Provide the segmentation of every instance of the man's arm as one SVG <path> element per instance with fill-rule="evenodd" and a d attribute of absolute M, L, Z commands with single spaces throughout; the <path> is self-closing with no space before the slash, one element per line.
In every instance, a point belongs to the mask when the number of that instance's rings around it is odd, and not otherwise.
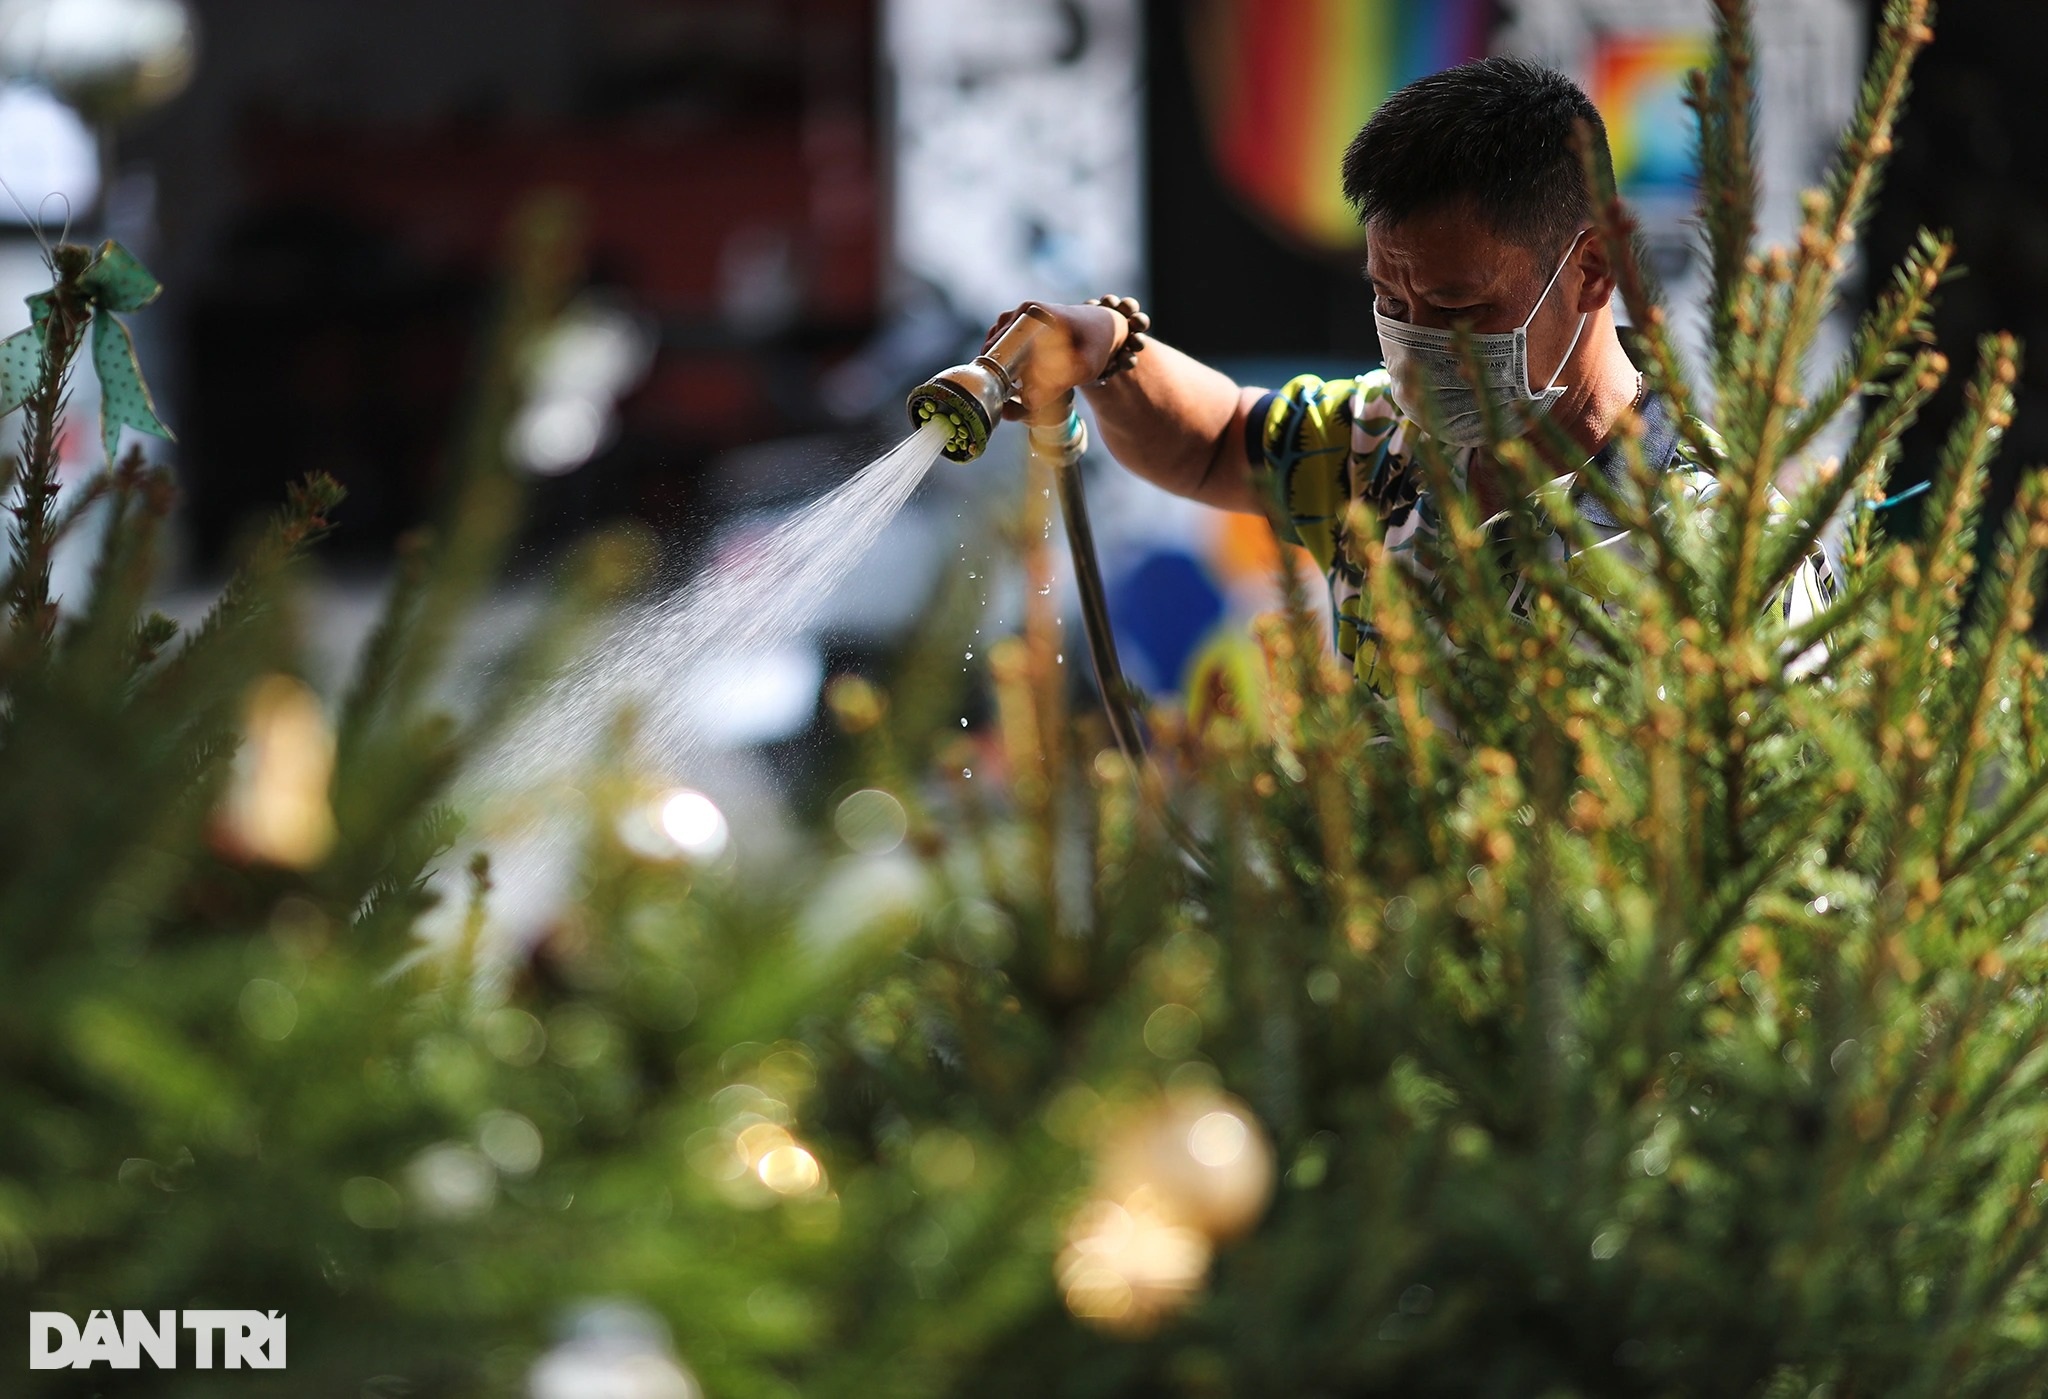
<path fill-rule="evenodd" d="M 1125 468 L 1170 492 L 1222 509 L 1263 515 L 1265 508 L 1253 479 L 1246 447 L 1247 418 L 1264 391 L 1240 387 L 1231 378 L 1150 336 L 1128 369 L 1098 387 L 1094 383 L 1128 331 L 1124 316 L 1105 307 L 1040 304 L 1067 334 L 1042 333 L 1023 369 L 1023 397 L 1027 410 L 1071 388 L 1082 388 L 1092 406 L 1103 444 Z M 990 344 L 1017 312 L 1006 314 L 989 333 Z"/>

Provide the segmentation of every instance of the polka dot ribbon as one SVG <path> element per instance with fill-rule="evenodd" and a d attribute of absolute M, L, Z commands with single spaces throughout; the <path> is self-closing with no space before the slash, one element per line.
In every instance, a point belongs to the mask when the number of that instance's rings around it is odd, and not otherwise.
<path fill-rule="evenodd" d="M 76 284 L 92 320 L 91 355 L 101 388 L 101 435 L 109 463 L 114 461 L 123 425 L 170 441 L 175 439 L 159 418 L 137 362 L 130 333 L 112 312 L 133 312 L 154 301 L 162 286 L 130 252 L 110 239 L 103 244 Z M 45 292 L 28 298 L 32 325 L 0 342 L 0 417 L 26 402 L 38 379 L 53 293 Z"/>

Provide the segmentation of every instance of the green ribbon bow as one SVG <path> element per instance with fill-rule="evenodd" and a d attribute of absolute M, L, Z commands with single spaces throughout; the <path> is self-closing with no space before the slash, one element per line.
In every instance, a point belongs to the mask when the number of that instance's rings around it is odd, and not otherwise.
<path fill-rule="evenodd" d="M 101 434 L 109 463 L 113 463 L 123 425 L 168 440 L 176 440 L 157 415 L 151 394 L 141 375 L 129 330 L 110 313 L 136 311 L 157 298 L 162 286 L 135 257 L 115 241 L 106 240 L 75 284 L 92 320 L 92 358 L 101 389 Z M 54 290 L 29 297 L 32 325 L 0 342 L 0 417 L 20 407 L 30 395 L 39 379 L 48 319 L 53 309 Z"/>

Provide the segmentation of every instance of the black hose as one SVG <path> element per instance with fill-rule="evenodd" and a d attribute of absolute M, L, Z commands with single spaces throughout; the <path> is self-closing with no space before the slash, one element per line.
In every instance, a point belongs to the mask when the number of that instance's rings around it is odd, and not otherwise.
<path fill-rule="evenodd" d="M 1141 792 L 1168 833 L 1199 874 L 1213 879 L 1213 865 L 1197 838 L 1166 802 L 1160 782 L 1147 780 L 1151 766 L 1142 728 L 1118 656 L 1081 480 L 1082 451 L 1062 455 L 1055 470 L 1062 515 L 1073 559 L 1085 633 L 1105 712 L 1118 746 L 1129 763 Z"/>

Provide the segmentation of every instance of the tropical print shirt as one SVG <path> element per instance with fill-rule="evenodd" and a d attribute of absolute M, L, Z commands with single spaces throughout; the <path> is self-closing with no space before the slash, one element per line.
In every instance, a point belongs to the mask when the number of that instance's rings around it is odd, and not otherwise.
<path fill-rule="evenodd" d="M 1441 521 L 1413 446 L 1422 429 L 1401 415 L 1393 400 L 1389 375 L 1383 368 L 1357 378 L 1328 380 L 1303 374 L 1260 400 L 1247 424 L 1247 445 L 1255 476 L 1281 507 L 1283 534 L 1306 548 L 1327 575 L 1333 607 L 1336 647 L 1360 683 L 1383 695 L 1377 632 L 1370 619 L 1363 572 L 1346 554 L 1344 516 L 1350 501 L 1363 500 L 1381 520 L 1389 555 L 1427 587 L 1435 580 L 1428 560 L 1439 557 Z M 1702 501 L 1720 489 L 1711 463 L 1697 461 L 1685 443 L 1666 399 L 1651 394 L 1642 405 L 1644 460 L 1655 469 L 1683 474 L 1687 496 Z M 1816 545 L 1773 603 L 1794 626 L 1824 610 L 1837 594 L 1836 577 L 1824 550 Z M 1594 531 L 1597 547 L 1628 547 L 1625 529 L 1583 485 L 1574 487 L 1571 502 Z M 1618 443 L 1611 443 L 1588 463 L 1612 483 L 1623 484 L 1628 472 Z M 1528 581 L 1513 571 L 1505 576 L 1509 609 L 1526 617 Z M 1476 448 L 1447 451 L 1455 486 L 1462 492 Z M 1575 554 L 1563 533 L 1553 530 L 1542 546 L 1562 563 Z M 1816 647 L 1794 663 L 1809 667 L 1825 654 Z M 1505 512 L 1493 527 L 1508 528 Z"/>

